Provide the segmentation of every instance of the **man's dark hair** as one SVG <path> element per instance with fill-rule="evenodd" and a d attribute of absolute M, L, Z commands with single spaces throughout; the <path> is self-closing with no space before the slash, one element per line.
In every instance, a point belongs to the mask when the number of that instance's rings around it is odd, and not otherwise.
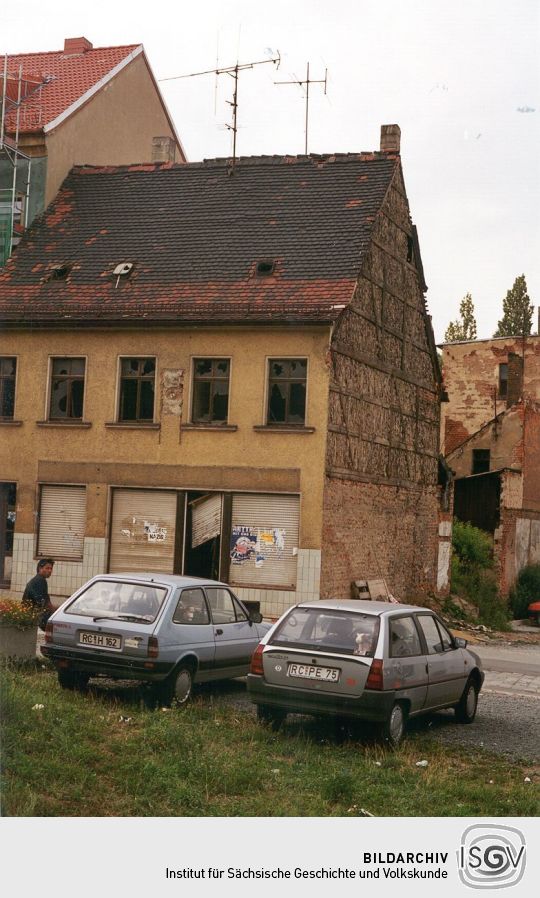
<path fill-rule="evenodd" d="M 54 566 L 55 561 L 51 558 L 43 558 L 38 561 L 37 566 L 37 572 L 39 572 L 44 566 L 49 565 L 49 564 Z"/>

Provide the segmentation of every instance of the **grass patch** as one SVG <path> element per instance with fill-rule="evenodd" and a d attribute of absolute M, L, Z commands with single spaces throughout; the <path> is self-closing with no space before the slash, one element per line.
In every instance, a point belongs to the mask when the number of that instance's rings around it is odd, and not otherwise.
<path fill-rule="evenodd" d="M 85 695 L 60 690 L 54 672 L 30 665 L 16 668 L 8 665 L 1 670 L 3 816 L 355 816 L 363 808 L 377 816 L 534 816 L 538 810 L 531 785 L 525 784 L 521 766 L 478 750 L 473 753 L 436 744 L 429 733 L 412 733 L 399 750 L 392 753 L 370 738 L 352 736 L 335 725 L 293 718 L 278 734 L 258 724 L 251 714 L 216 701 L 206 692 L 184 710 L 149 710 L 139 690 L 91 690 Z M 428 759 L 428 768 L 415 767 L 418 759 Z"/>

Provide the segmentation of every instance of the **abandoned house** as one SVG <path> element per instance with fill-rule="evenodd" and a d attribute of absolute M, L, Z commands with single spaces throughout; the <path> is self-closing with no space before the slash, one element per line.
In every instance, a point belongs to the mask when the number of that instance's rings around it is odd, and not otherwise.
<path fill-rule="evenodd" d="M 183 149 L 141 45 L 95 48 L 85 37 L 65 39 L 63 50 L 0 56 L 0 267 L 4 264 L 25 228 L 53 199 L 72 166 L 76 164 L 122 164 L 156 161 L 186 161 Z"/>
<path fill-rule="evenodd" d="M 540 563 L 540 403 L 520 398 L 447 455 L 447 461 L 455 476 L 454 489 L 454 512 L 456 517 L 490 533 L 494 540 L 494 557 L 501 595 L 507 595 L 521 569 L 529 564 Z"/>
<path fill-rule="evenodd" d="M 476 432 L 485 424 L 522 397 L 540 401 L 540 335 L 532 335 L 525 337 L 501 337 L 489 339 L 442 344 L 442 366 L 448 399 L 442 410 L 441 433 L 441 445 L 446 456 Z"/>
<path fill-rule="evenodd" d="M 0 276 L 1 364 L 5 365 L 1 477 L 14 490 L 16 507 L 11 588 L 19 592 L 34 571 L 36 556 L 52 554 L 57 560 L 50 590 L 65 596 L 90 576 L 104 571 L 149 570 L 219 577 L 268 614 L 278 614 L 297 601 L 325 596 L 349 597 L 353 580 L 382 577 L 401 600 L 447 587 L 450 527 L 444 478 L 439 475 L 440 375 L 429 315 L 417 236 L 410 217 L 399 153 L 399 127 L 382 127 L 380 151 L 346 155 L 244 158 L 187 164 L 162 163 L 135 167 L 75 167 L 52 205 L 30 228 Z"/>

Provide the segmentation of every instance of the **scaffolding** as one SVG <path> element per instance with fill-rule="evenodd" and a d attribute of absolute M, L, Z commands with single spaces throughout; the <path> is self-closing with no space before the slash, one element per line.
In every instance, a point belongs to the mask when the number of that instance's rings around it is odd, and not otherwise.
<path fill-rule="evenodd" d="M 32 159 L 20 149 L 19 144 L 21 121 L 21 107 L 28 94 L 39 86 L 39 82 L 24 77 L 22 64 L 15 73 L 8 68 L 8 57 L 6 53 L 3 60 L 1 78 L 0 137 L 0 267 L 4 266 L 14 247 L 19 241 L 21 233 L 28 225 Z M 22 162 L 26 171 L 22 188 L 18 176 Z M 24 170 L 20 173 L 24 176 Z"/>

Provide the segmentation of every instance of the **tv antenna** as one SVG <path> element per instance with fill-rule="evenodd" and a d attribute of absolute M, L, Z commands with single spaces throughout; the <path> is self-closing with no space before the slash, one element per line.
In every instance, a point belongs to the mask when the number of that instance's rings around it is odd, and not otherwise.
<path fill-rule="evenodd" d="M 310 64 L 307 62 L 306 79 L 296 79 L 289 81 L 285 81 L 275 82 L 276 85 L 285 85 L 295 84 L 303 88 L 304 84 L 306 88 L 305 109 L 305 154 L 308 155 L 308 135 L 309 113 L 309 85 L 317 83 L 324 84 L 324 95 L 326 95 L 327 85 L 327 69 L 325 69 L 325 74 L 324 79 L 310 79 Z"/>
<path fill-rule="evenodd" d="M 226 127 L 233 132 L 233 148 L 231 174 L 234 172 L 236 157 L 236 149 L 238 125 L 238 77 L 240 72 L 245 70 L 252 69 L 256 66 L 269 63 L 273 63 L 278 69 L 281 61 L 280 53 L 276 50 L 276 55 L 268 59 L 241 64 L 238 62 L 233 66 L 212 69 L 199 72 L 159 79 L 161 81 L 167 81 L 213 74 L 217 75 L 226 74 L 230 75 L 234 80 L 233 99 L 226 101 L 232 108 L 232 124 L 226 124 Z"/>

